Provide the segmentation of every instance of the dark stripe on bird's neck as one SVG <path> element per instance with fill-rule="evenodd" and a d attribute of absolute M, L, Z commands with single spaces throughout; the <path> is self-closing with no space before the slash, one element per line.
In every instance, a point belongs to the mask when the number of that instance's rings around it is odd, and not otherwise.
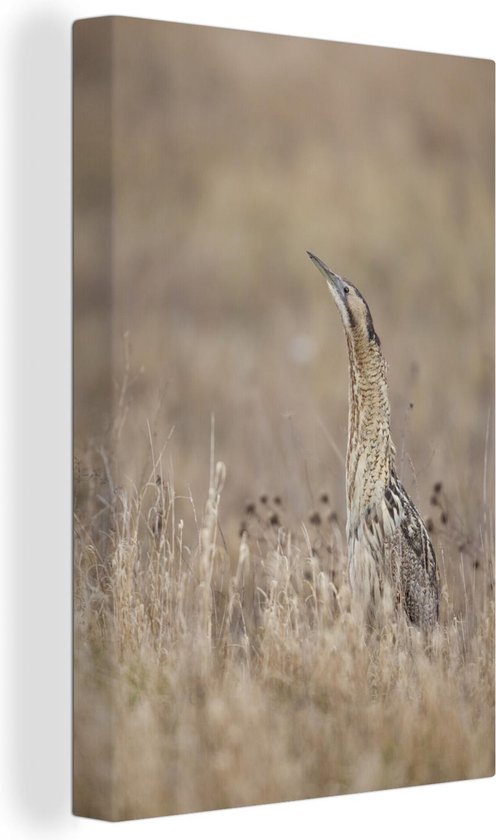
<path fill-rule="evenodd" d="M 375 330 L 370 310 L 368 305 L 363 296 L 356 287 L 354 287 L 357 295 L 363 302 L 366 310 L 366 323 L 367 333 L 369 341 L 374 343 L 380 346 L 381 342 Z M 350 328 L 355 331 L 356 325 L 356 321 L 349 304 L 348 300 L 346 298 L 345 303 L 348 316 Z"/>

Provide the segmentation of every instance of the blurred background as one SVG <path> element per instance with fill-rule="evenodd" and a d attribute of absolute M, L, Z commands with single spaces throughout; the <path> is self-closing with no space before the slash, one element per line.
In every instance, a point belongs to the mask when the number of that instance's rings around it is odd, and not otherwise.
<path fill-rule="evenodd" d="M 81 20 L 75 28 L 74 169 L 75 235 L 75 456 L 82 461 L 111 436 L 119 475 L 138 481 L 150 471 L 151 440 L 155 454 L 166 444 L 163 467 L 174 479 L 177 492 L 203 503 L 208 489 L 212 414 L 215 418 L 215 456 L 226 463 L 227 477 L 220 515 L 227 537 L 236 533 L 245 503 L 263 493 L 280 495 L 289 517 L 305 515 L 324 490 L 344 523 L 344 460 L 347 431 L 348 375 L 346 345 L 339 317 L 322 278 L 305 255 L 308 248 L 357 285 L 368 301 L 387 361 L 394 433 L 403 481 L 424 512 L 433 482 L 441 480 L 468 520 L 479 521 L 481 503 L 492 497 L 494 343 L 494 64 L 486 61 L 116 17 L 96 26 Z"/>

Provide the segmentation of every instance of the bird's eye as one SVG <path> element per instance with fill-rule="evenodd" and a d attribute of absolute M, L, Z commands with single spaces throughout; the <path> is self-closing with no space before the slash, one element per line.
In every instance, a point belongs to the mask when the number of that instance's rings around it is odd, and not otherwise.
<path fill-rule="evenodd" d="M 348 294 L 349 292 L 349 288 L 348 286 L 344 286 L 343 290 L 345 294 Z"/>

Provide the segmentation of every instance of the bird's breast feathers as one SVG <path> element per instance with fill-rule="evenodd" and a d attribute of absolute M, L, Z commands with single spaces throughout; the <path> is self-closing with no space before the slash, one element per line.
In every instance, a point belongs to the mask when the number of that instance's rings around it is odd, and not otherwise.
<path fill-rule="evenodd" d="M 359 545 L 370 550 L 373 556 L 377 556 L 381 554 L 385 543 L 400 527 L 405 514 L 402 496 L 393 481 L 386 486 L 378 486 L 374 495 L 368 503 L 359 495 L 351 499 L 347 528 L 348 543 L 351 557 L 355 552 L 355 548 Z"/>
<path fill-rule="evenodd" d="M 368 546 L 374 555 L 380 552 L 386 538 L 392 535 L 399 525 L 394 519 L 386 508 L 384 502 L 380 502 L 366 507 L 365 515 L 354 522 L 351 516 L 348 528 L 348 542 L 352 553 L 354 553 L 354 548 L 357 544 Z"/>

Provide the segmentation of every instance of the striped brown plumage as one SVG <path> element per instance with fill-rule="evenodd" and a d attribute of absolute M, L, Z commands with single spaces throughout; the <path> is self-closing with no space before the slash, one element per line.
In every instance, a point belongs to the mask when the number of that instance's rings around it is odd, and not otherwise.
<path fill-rule="evenodd" d="M 333 273 L 320 259 L 309 252 L 310 258 L 324 276 L 340 313 L 346 336 L 349 360 L 349 417 L 346 468 L 347 512 L 347 534 L 350 580 L 354 596 L 354 604 L 364 612 L 367 622 L 373 624 L 391 617 L 398 608 L 403 609 L 410 622 L 426 630 L 435 626 L 439 616 L 439 583 L 434 550 L 424 522 L 397 475 L 395 449 L 390 432 L 390 410 L 386 374 L 386 365 L 379 338 L 376 334 L 368 305 L 356 287 L 345 279 Z"/>

